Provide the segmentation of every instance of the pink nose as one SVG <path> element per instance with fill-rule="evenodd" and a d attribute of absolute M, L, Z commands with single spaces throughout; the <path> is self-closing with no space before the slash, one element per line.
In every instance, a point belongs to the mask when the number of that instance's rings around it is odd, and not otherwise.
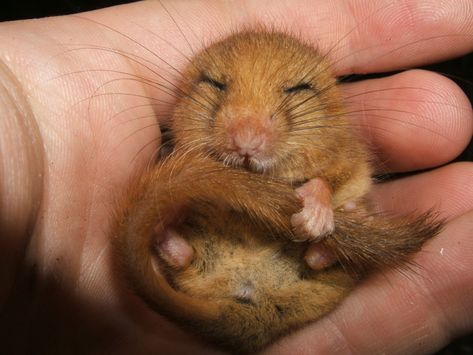
<path fill-rule="evenodd" d="M 264 136 L 261 134 L 245 131 L 247 132 L 240 132 L 233 137 L 233 147 L 236 152 L 241 156 L 251 157 L 259 153 L 263 150 L 265 141 Z"/>

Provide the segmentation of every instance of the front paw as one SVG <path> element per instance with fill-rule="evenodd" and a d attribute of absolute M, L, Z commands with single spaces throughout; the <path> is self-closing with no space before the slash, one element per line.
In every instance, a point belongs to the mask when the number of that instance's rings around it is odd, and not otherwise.
<path fill-rule="evenodd" d="M 331 203 L 332 194 L 328 185 L 325 181 L 320 178 L 315 178 L 310 180 L 295 191 L 303 203 L 303 209 L 298 213 L 292 215 L 291 222 L 296 234 L 296 239 L 302 241 L 307 241 L 317 242 L 322 240 L 324 236 L 333 232 L 334 228 L 334 215 Z"/>
<path fill-rule="evenodd" d="M 317 242 L 321 241 L 323 237 L 333 232 L 335 227 L 334 224 L 334 215 L 331 206 L 327 206 L 320 203 L 310 203 L 312 204 L 305 205 L 301 212 L 292 215 L 291 220 L 292 226 L 294 227 L 297 239 L 301 241 L 308 241 Z"/>

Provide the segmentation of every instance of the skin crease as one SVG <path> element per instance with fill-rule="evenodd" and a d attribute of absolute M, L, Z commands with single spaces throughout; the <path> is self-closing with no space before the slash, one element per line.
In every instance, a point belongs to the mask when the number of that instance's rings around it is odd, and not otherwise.
<path fill-rule="evenodd" d="M 134 159 L 143 144 L 157 137 L 157 126 L 132 133 L 155 120 L 131 120 L 139 115 L 134 111 L 114 122 L 109 117 L 122 109 L 142 103 L 131 97 L 102 96 L 90 105 L 75 105 L 78 100 L 89 97 L 99 85 L 110 79 L 110 74 L 65 76 L 57 80 L 47 80 L 60 74 L 100 67 L 132 72 L 141 71 L 122 57 L 87 51 L 64 54 L 72 45 L 95 44 L 106 47 L 129 48 L 130 42 L 104 28 L 74 17 L 1 24 L 0 30 L 1 58 L 15 79 L 8 81 L 7 94 L 18 88 L 18 100 L 30 106 L 41 141 L 19 137 L 14 144 L 33 147 L 43 152 L 43 173 L 31 175 L 28 161 L 15 167 L 1 149 L 2 237 L 1 254 L 6 253 L 3 244 L 18 243 L 11 261 L 5 268 L 8 277 L 2 278 L 2 329 L 18 336 L 8 338 L 20 351 L 30 344 L 40 351 L 73 348 L 78 352 L 93 347 L 98 351 L 144 352 L 156 349 L 184 353 L 208 348 L 157 316 L 132 297 L 123 302 L 123 295 L 118 295 L 110 271 L 110 244 L 107 238 L 114 193 L 124 188 L 129 178 L 148 162 L 154 147 L 149 145 Z M 467 183 L 473 176 L 471 163 L 458 163 L 376 187 L 374 192 L 380 208 L 401 212 L 412 207 L 422 210 L 436 204 L 441 215 L 449 221 L 443 233 L 428 245 L 415 260 L 423 267 L 408 277 L 392 272 L 368 280 L 328 317 L 282 340 L 269 349 L 267 353 L 427 353 L 436 350 L 453 337 L 472 330 L 472 269 L 473 193 Z M 471 2 L 446 1 L 439 5 L 433 1 L 411 1 L 402 3 L 359 1 L 339 3 L 320 1 L 317 7 L 303 2 L 288 11 L 284 2 L 244 2 L 238 5 L 193 1 L 172 3 L 183 22 L 199 35 L 209 26 L 218 34 L 229 30 L 223 23 L 236 25 L 258 20 L 270 22 L 280 18 L 290 28 L 310 29 L 307 38 L 329 49 L 357 23 L 377 9 L 385 7 L 349 36 L 349 43 L 330 57 L 336 59 L 362 48 L 370 48 L 335 64 L 337 74 L 383 70 L 422 64 L 472 51 Z M 422 113 L 426 118 L 419 126 L 382 121 L 370 116 L 354 115 L 353 119 L 375 146 L 382 171 L 406 171 L 445 164 L 459 153 L 471 137 L 471 108 L 461 91 L 448 80 L 431 73 L 413 71 L 386 78 L 345 85 L 346 96 L 375 89 L 381 106 L 383 98 L 406 111 Z M 157 3 L 145 2 L 98 11 L 85 15 L 131 36 L 176 65 L 182 65 L 182 57 L 137 24 L 187 48 L 169 17 Z M 25 181 L 32 181 L 32 196 L 40 188 L 43 197 L 39 212 L 17 204 L 18 199 L 3 200 L 5 190 L 15 194 L 24 193 Z M 391 50 L 381 43 L 390 37 L 393 49 L 417 39 L 445 33 L 461 33 L 465 35 L 429 41 L 396 51 L 396 55 L 383 55 Z M 110 92 L 125 91 L 161 97 L 166 96 L 140 85 L 122 82 Z M 413 91 L 409 102 L 402 98 L 406 91 L 382 91 L 378 89 L 402 86 L 425 87 L 431 91 Z M 8 225 L 22 225 L 31 220 L 31 232 L 17 231 L 5 235 Z M 12 121 L 1 119 L 0 140 L 18 130 L 5 125 Z M 372 95 L 352 100 L 354 107 L 372 104 Z M 393 134 L 370 128 L 388 123 Z M 19 212 L 6 219 L 5 203 Z M 14 170 L 29 178 L 6 179 Z M 416 119 L 412 114 L 395 116 L 404 122 Z M 153 59 L 142 47 L 134 49 Z M 33 322 L 28 329 L 21 324 L 25 320 Z M 440 101 L 453 105 L 428 104 Z M 17 281 L 17 289 L 12 288 L 11 280 Z M 37 281 L 31 281 L 34 268 Z M 294 18 L 311 19 L 303 23 Z M 406 26 L 413 31 L 398 31 Z M 11 108 L 7 102 L 0 110 Z"/>

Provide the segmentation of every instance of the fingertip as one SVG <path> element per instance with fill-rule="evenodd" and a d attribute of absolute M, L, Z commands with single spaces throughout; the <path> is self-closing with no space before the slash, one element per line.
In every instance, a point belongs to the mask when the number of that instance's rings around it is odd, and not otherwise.
<path fill-rule="evenodd" d="M 379 172 L 399 172 L 423 169 L 445 164 L 460 154 L 469 142 L 473 133 L 473 113 L 471 105 L 467 97 L 460 87 L 450 79 L 440 74 L 422 70 L 410 70 L 392 76 L 343 85 L 342 90 L 349 113 L 347 117 L 357 126 L 375 154 L 375 164 Z"/>
<path fill-rule="evenodd" d="M 471 183 L 473 180 L 473 163 L 467 162 L 458 162 L 427 172 L 375 185 L 371 191 L 370 196 L 375 205 L 376 209 L 383 211 L 387 211 L 398 214 L 402 214 L 428 211 L 433 209 L 439 213 L 439 217 L 449 220 L 473 209 L 473 188 Z"/>

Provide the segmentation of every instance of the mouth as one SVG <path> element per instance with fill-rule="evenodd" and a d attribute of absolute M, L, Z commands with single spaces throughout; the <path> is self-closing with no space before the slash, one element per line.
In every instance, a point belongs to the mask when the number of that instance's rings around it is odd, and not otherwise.
<path fill-rule="evenodd" d="M 226 166 L 230 166 L 244 169 L 248 171 L 260 173 L 264 172 L 268 169 L 269 165 L 269 161 L 265 163 L 265 160 L 251 156 L 245 155 L 244 157 L 234 153 L 232 153 L 224 156 L 221 160 Z"/>
<path fill-rule="evenodd" d="M 251 158 L 250 158 L 247 156 L 245 156 L 243 162 L 241 166 L 242 167 L 246 170 L 252 171 L 252 169 Z"/>

